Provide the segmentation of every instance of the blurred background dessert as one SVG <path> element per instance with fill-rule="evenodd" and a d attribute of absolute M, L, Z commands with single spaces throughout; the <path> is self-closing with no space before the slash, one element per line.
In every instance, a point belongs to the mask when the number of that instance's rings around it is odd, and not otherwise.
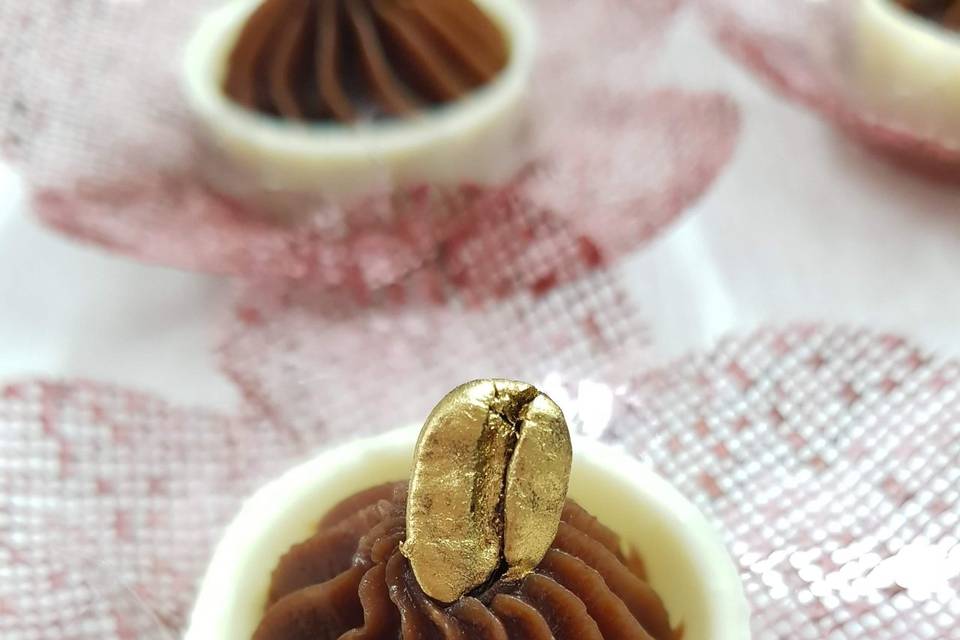
<path fill-rule="evenodd" d="M 860 84 L 870 104 L 886 117 L 895 119 L 924 137 L 960 149 L 960 85 L 957 81 L 960 70 L 960 4 L 951 1 L 893 0 L 862 0 L 857 11 L 855 28 L 856 58 Z"/>
<path fill-rule="evenodd" d="M 943 108 L 954 92 L 907 107 L 929 111 L 928 123 L 895 114 L 884 101 L 931 87 L 929 68 L 866 93 L 857 49 L 860 2 L 697 0 L 530 0 L 537 56 L 525 98 L 532 142 L 517 180 L 493 187 L 428 185 L 373 195 L 352 206 L 323 206 L 278 188 L 283 209 L 261 205 L 266 183 L 249 174 L 214 189 L 218 171 L 262 156 L 216 157 L 215 130 L 191 108 L 183 89 L 183 52 L 205 17 L 242 6 L 214 0 L 117 2 L 78 0 L 68 3 L 0 3 L 0 155 L 0 393 L 0 638 L 165 639 L 182 635 L 214 543 L 249 493 L 312 454 L 419 419 L 452 381 L 495 375 L 525 377 L 546 390 L 565 411 L 582 445 L 600 450 L 596 473 L 572 476 L 571 497 L 640 549 L 650 583 L 691 635 L 700 605 L 719 617 L 743 608 L 711 606 L 712 584 L 663 580 L 713 574 L 673 567 L 691 520 L 657 536 L 640 497 L 663 475 L 715 525 L 746 589 L 754 639 L 810 637 L 850 640 L 951 639 L 958 624 L 958 357 L 960 197 L 956 184 L 901 170 L 874 149 L 947 162 L 956 155 Z M 310 494 L 288 537 L 271 528 L 269 553 L 252 553 L 244 566 L 265 581 L 283 553 L 315 532 L 316 516 L 375 478 Z M 248 108 L 224 95 L 230 40 L 220 38 L 222 73 L 202 76 L 233 113 L 280 128 L 355 130 L 341 121 L 280 118 L 286 82 Z M 370 113 L 359 123 L 386 129 L 455 110 L 507 77 L 509 62 L 489 82 L 405 116 Z M 888 3 L 900 26 L 927 28 L 941 45 L 952 31 Z M 259 501 L 246 531 L 259 533 L 286 500 Z M 407 472 L 370 456 L 381 481 L 402 480 Z M 214 610 L 223 611 L 236 574 L 213 590 Z M 283 107 L 291 117 L 319 91 L 319 83 Z M 353 459 L 345 456 L 308 469 L 311 480 Z M 610 479 L 621 454 L 639 466 Z M 618 491 L 639 478 L 637 501 Z M 290 71 L 296 57 L 264 57 Z M 262 606 L 240 606 L 256 626 Z"/>
<path fill-rule="evenodd" d="M 242 176 L 271 191 L 306 192 L 333 202 L 347 202 L 367 194 L 424 185 L 497 184 L 509 179 L 526 160 L 522 142 L 537 40 L 534 18 L 525 4 L 500 0 L 457 0 L 453 3 L 419 2 L 323 2 L 239 0 L 221 7 L 203 19 L 187 50 L 185 61 L 186 90 L 191 105 L 211 139 L 212 150 Z M 230 193 L 239 185 L 216 184 Z"/>

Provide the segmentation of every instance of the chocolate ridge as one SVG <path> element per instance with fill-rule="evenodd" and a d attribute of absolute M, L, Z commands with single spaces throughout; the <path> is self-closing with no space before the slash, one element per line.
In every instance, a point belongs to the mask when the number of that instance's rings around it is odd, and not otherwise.
<path fill-rule="evenodd" d="M 312 538 L 291 548 L 273 572 L 269 604 L 252 640 L 389 640 L 402 639 L 483 640 L 607 640 L 679 640 L 682 630 L 673 630 L 661 599 L 649 584 L 631 568 L 638 565 L 624 556 L 618 537 L 577 504 L 568 500 L 553 547 L 535 571 L 518 582 L 497 581 L 479 593 L 468 595 L 448 606 L 428 598 L 419 586 L 408 561 L 398 550 L 404 534 L 406 483 L 380 486 L 351 496 L 329 512 Z"/>

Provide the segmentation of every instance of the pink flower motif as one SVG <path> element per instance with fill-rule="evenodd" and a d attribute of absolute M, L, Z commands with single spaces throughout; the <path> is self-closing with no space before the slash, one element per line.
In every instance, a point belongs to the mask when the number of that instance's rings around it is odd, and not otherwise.
<path fill-rule="evenodd" d="M 765 330 L 746 337 L 725 340 L 712 353 L 690 357 L 663 369 L 639 375 L 624 398 L 628 412 L 648 418 L 642 421 L 616 420 L 605 437 L 647 457 L 661 472 L 719 523 L 738 562 L 752 606 L 754 638 L 836 638 L 840 640 L 891 640 L 951 637 L 960 622 L 960 611 L 953 604 L 960 593 L 960 548 L 956 536 L 960 497 L 955 487 L 960 457 L 960 374 L 956 362 L 932 358 L 903 340 L 863 331 L 804 326 L 783 331 Z M 849 389 L 858 389 L 857 402 L 850 403 Z M 704 434 L 693 425 L 709 426 Z M 886 380 L 898 383 L 891 391 Z"/>
<path fill-rule="evenodd" d="M 528 165 L 507 184 L 481 189 L 467 183 L 455 189 L 425 185 L 400 191 L 385 190 L 351 206 L 320 206 L 304 194 L 282 193 L 285 204 L 309 213 L 296 221 L 279 221 L 244 198 L 232 198 L 212 189 L 201 176 L 216 170 L 217 161 L 201 148 L 178 81 L 181 52 L 201 13 L 219 4 L 212 0 L 111 2 L 104 0 L 81 0 L 67 3 L 5 3 L 0 10 L 0 36 L 7 45 L 0 57 L 0 152 L 25 175 L 38 216 L 61 232 L 146 261 L 226 274 L 287 277 L 376 289 L 445 254 L 465 229 L 487 217 L 490 206 L 507 199 L 531 217 L 573 229 L 570 235 L 595 246 L 606 260 L 644 244 L 702 193 L 728 160 L 738 133 L 737 109 L 722 96 L 651 90 L 642 80 L 680 0 L 537 1 L 543 48 L 531 101 L 536 120 Z"/>
<path fill-rule="evenodd" d="M 243 295 L 221 349 L 223 368 L 255 407 L 302 438 L 319 433 L 335 437 L 385 429 L 421 421 L 433 404 L 456 382 L 485 377 L 510 377 L 542 384 L 556 375 L 566 380 L 613 379 L 620 368 L 639 365 L 649 346 L 649 335 L 634 302 L 620 290 L 610 270 L 598 270 L 563 286 L 558 280 L 586 267 L 571 262 L 569 272 L 546 276 L 499 264 L 500 253 L 495 246 L 456 268 L 421 271 L 374 296 L 357 298 L 350 290 L 320 290 L 281 284 L 249 288 Z"/>

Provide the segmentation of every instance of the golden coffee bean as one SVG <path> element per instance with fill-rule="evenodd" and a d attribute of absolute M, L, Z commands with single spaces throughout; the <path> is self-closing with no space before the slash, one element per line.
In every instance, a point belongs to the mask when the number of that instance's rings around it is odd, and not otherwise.
<path fill-rule="evenodd" d="M 402 550 L 411 563 L 416 578 L 427 595 L 443 602 L 452 602 L 490 580 L 499 568 L 506 566 L 505 579 L 520 579 L 541 561 L 556 534 L 566 496 L 572 458 L 569 433 L 560 408 L 545 395 L 526 383 L 504 380 L 478 380 L 455 388 L 436 406 L 424 424 L 417 445 L 407 507 L 407 535 Z"/>

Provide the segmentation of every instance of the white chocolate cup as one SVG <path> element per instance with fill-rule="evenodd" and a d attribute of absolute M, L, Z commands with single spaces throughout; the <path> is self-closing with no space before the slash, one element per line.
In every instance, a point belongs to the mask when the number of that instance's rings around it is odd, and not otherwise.
<path fill-rule="evenodd" d="M 240 176 L 235 181 L 254 180 L 259 188 L 273 192 L 308 193 L 333 203 L 343 203 L 372 194 L 423 184 L 451 186 L 466 182 L 484 185 L 507 181 L 527 160 L 520 149 L 526 123 L 526 105 L 535 58 L 536 38 L 535 22 L 525 2 L 514 0 L 473 0 L 493 19 L 507 37 L 510 53 L 509 64 L 492 82 L 460 100 L 407 118 L 344 125 L 336 123 L 295 123 L 253 112 L 232 102 L 222 89 L 229 58 L 243 25 L 262 0 L 232 0 L 203 19 L 187 47 L 184 59 L 184 86 L 189 106 L 198 118 L 217 157 L 230 165 L 226 175 Z M 249 190 L 250 184 L 216 184 L 229 192 Z M 214 179 L 224 179 L 220 171 L 211 173 Z"/>
<path fill-rule="evenodd" d="M 895 121 L 919 135 L 948 147 L 960 148 L 960 35 L 903 9 L 892 0 L 859 0 L 854 21 L 854 58 L 858 87 L 867 103 L 881 118 Z"/>
<path fill-rule="evenodd" d="M 717 535 L 703 515 L 673 487 L 641 463 L 617 449 L 589 440 L 575 438 L 573 468 L 569 495 L 622 536 L 625 543 L 642 554 L 651 584 L 663 598 L 673 623 L 685 624 L 685 640 L 750 640 L 749 613 L 738 571 Z M 409 478 L 419 428 L 408 428 L 353 442 L 326 451 L 261 488 L 245 505 L 226 531 L 204 577 L 185 640 L 249 640 L 264 614 L 272 571 L 291 546 L 310 538 L 323 515 L 342 499 L 377 484 Z"/>

